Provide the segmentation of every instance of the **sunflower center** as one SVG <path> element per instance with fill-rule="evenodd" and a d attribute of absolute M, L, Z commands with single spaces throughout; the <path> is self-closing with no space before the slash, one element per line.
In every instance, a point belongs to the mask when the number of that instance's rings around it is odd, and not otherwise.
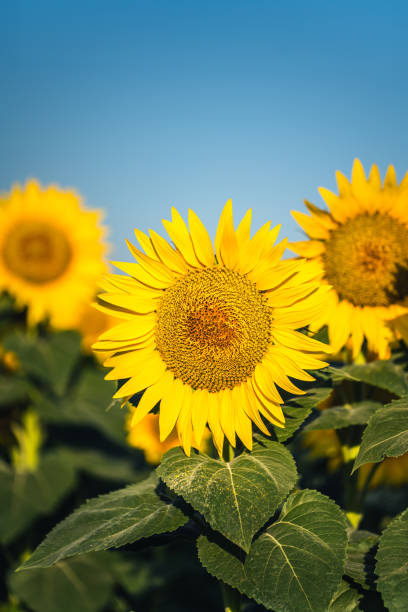
<path fill-rule="evenodd" d="M 5 239 L 2 254 L 6 265 L 13 273 L 29 282 L 38 284 L 50 282 L 61 276 L 67 268 L 72 256 L 70 245 L 66 237 L 61 231 L 45 222 L 35 221 L 19 223 L 12 227 Z"/>
<path fill-rule="evenodd" d="M 323 258 L 327 280 L 334 288 L 341 299 L 347 300 L 357 306 L 388 306 L 399 301 L 408 296 L 408 228 L 387 214 L 363 214 L 350 220 L 331 232 Z"/>
<path fill-rule="evenodd" d="M 163 360 L 176 377 L 195 389 L 206 389 L 211 392 L 216 392 L 227 388 L 231 389 L 251 376 L 256 366 L 262 359 L 270 343 L 271 327 L 271 313 L 265 297 L 257 290 L 256 286 L 241 274 L 225 268 L 211 268 L 190 272 L 164 291 L 158 310 L 155 334 L 157 347 Z"/>

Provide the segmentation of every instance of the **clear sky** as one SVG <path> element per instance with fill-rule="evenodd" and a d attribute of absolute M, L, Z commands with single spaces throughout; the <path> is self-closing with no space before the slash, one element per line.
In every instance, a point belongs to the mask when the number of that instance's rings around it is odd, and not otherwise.
<path fill-rule="evenodd" d="M 301 233 L 288 211 L 303 208 L 304 197 L 319 204 L 318 185 L 335 189 L 334 173 L 337 168 L 350 175 L 353 159 L 358 156 L 366 167 L 378 162 L 382 174 L 389 163 L 395 164 L 400 179 L 408 168 L 408 36 L 408 2 L 398 1 L 268 0 L 6 0 L 0 3 L 0 191 L 8 191 L 12 183 L 36 177 L 44 184 L 53 183 L 78 189 L 90 206 L 105 208 L 115 258 L 128 258 L 124 237 L 132 238 L 133 228 L 161 230 L 161 218 L 168 217 L 173 204 L 184 214 L 191 206 L 214 234 L 220 210 L 230 196 L 238 218 L 251 206 L 257 226 L 270 219 L 283 226 L 281 235 L 301 240 Z"/>

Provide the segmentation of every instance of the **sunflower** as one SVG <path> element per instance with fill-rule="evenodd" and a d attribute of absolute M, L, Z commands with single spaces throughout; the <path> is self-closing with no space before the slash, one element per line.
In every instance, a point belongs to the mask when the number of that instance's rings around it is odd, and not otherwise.
<path fill-rule="evenodd" d="M 308 448 L 311 456 L 317 458 L 323 458 L 327 459 L 327 466 L 329 471 L 333 472 L 339 469 L 342 464 L 349 459 L 355 459 L 358 451 L 358 446 L 350 449 L 343 448 L 334 429 L 305 432 L 303 439 L 303 445 Z M 373 476 L 370 481 L 369 488 L 375 488 L 382 485 L 398 487 L 408 483 L 408 452 L 399 457 L 387 457 L 379 464 Z M 364 485 L 373 465 L 372 463 L 362 465 L 357 472 L 358 476 L 358 487 L 361 489 Z"/>
<path fill-rule="evenodd" d="M 175 447 L 180 446 L 180 441 L 175 427 L 164 442 L 160 442 L 159 425 L 159 415 L 151 413 L 146 415 L 136 426 L 132 426 L 132 420 L 135 409 L 133 406 L 128 415 L 126 422 L 126 428 L 128 432 L 127 440 L 128 444 L 143 451 L 147 462 L 155 465 L 159 463 L 164 453 Z M 206 427 L 201 443 L 200 450 L 204 452 L 208 449 L 209 430 Z M 199 448 L 193 438 L 192 447 Z"/>
<path fill-rule="evenodd" d="M 315 280 L 315 267 L 303 261 L 280 261 L 287 241 L 274 246 L 280 226 L 271 229 L 269 221 L 250 239 L 251 210 L 246 214 L 236 230 L 233 225 L 232 204 L 228 201 L 221 215 L 215 239 L 215 252 L 205 227 L 193 211 L 189 210 L 189 229 L 176 210 L 172 208 L 172 220 L 162 222 L 176 248 L 152 230 L 149 237 L 137 229 L 135 233 L 142 250 L 127 242 L 137 263 L 112 263 L 130 276 L 109 275 L 102 287 L 107 291 L 99 296 L 100 307 L 111 315 L 123 318 L 124 322 L 102 334 L 93 349 L 116 352 L 104 363 L 113 370 L 105 377 L 112 380 L 127 379 L 114 396 L 126 399 L 146 388 L 132 419 L 133 427 L 160 402 L 160 440 L 165 440 L 175 426 L 186 455 L 190 453 L 193 435 L 199 446 L 207 423 L 212 433 L 216 448 L 221 455 L 225 436 L 231 445 L 236 446 L 236 434 L 248 449 L 252 448 L 252 421 L 264 433 L 269 434 L 260 415 L 279 427 L 284 427 L 281 396 L 276 386 L 291 393 L 303 393 L 289 378 L 314 380 L 304 369 L 322 368 L 326 364 L 314 356 L 328 347 L 296 330 L 305 326 L 321 313 L 326 292 Z"/>
<path fill-rule="evenodd" d="M 0 208 L 0 291 L 5 290 L 15 297 L 18 307 L 28 306 L 28 324 L 33 325 L 48 317 L 55 328 L 68 328 L 76 326 L 79 309 L 94 296 L 98 280 L 107 269 L 102 257 L 106 249 L 102 241 L 104 230 L 99 224 L 101 216 L 100 211 L 85 211 L 81 205 L 79 197 L 72 191 L 63 191 L 53 186 L 43 189 L 36 181 L 30 180 L 23 189 L 17 185 L 13 188 L 8 198 L 3 198 Z"/>
<path fill-rule="evenodd" d="M 319 321 L 314 324 L 316 329 L 327 323 L 330 343 L 335 353 L 346 345 L 351 349 L 353 359 L 359 354 L 365 337 L 368 350 L 380 358 L 389 357 L 391 343 L 396 337 L 390 322 L 398 317 L 403 323 L 408 307 L 408 173 L 398 186 L 393 165 L 388 168 L 383 185 L 377 165 L 373 165 L 367 180 L 361 162 L 355 159 L 351 183 L 338 171 L 337 176 L 339 196 L 324 188 L 318 190 L 329 208 L 329 212 L 321 209 L 306 201 L 310 216 L 300 212 L 291 212 L 311 240 L 292 243 L 288 247 L 299 255 L 313 261 L 319 266 L 321 281 L 332 286 L 329 296 L 328 307 Z"/>

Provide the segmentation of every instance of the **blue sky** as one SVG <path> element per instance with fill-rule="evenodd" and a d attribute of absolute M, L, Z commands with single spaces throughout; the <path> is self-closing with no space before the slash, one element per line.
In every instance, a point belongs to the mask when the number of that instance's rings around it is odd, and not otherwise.
<path fill-rule="evenodd" d="M 79 190 L 90 206 L 105 208 L 114 258 L 128 258 L 124 237 L 132 238 L 134 228 L 161 230 L 161 218 L 168 218 L 172 204 L 184 215 L 191 206 L 214 234 L 219 213 L 227 198 L 232 197 L 237 219 L 251 206 L 257 227 L 267 220 L 282 224 L 282 235 L 301 240 L 301 232 L 289 214 L 291 209 L 303 210 L 303 198 L 319 203 L 318 185 L 335 189 L 334 173 L 337 168 L 349 175 L 354 157 L 359 157 L 366 167 L 377 162 L 382 172 L 393 162 L 400 178 L 408 168 L 407 2 L 269 1 L 91 0 L 7 0 L 0 4 L 0 77 L 0 191 L 7 191 L 13 183 L 36 177 L 44 184 L 52 182 Z"/>

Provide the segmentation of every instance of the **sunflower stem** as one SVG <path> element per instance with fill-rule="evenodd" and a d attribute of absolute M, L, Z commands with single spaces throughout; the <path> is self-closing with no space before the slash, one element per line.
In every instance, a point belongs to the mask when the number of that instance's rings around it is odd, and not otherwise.
<path fill-rule="evenodd" d="M 240 612 L 241 608 L 241 593 L 235 589 L 224 583 L 220 582 L 220 586 L 222 594 L 225 612 Z"/>

